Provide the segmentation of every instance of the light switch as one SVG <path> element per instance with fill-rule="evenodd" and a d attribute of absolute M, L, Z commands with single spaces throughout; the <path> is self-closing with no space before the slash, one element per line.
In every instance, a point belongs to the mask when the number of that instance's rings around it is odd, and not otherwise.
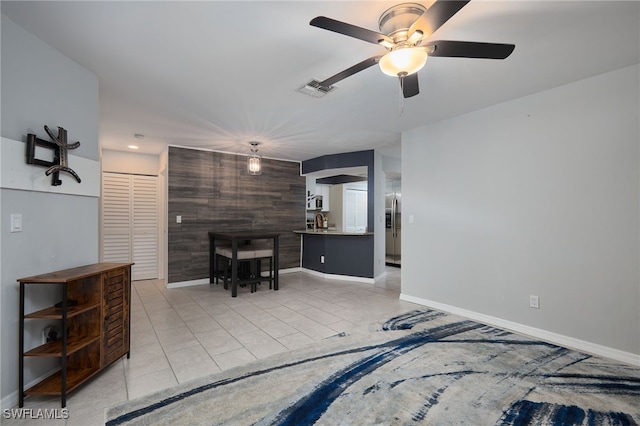
<path fill-rule="evenodd" d="M 181 215 L 177 215 L 176 218 L 176 223 L 182 223 L 182 219 Z"/>
<path fill-rule="evenodd" d="M 11 233 L 22 232 L 22 215 L 20 214 L 11 214 L 10 217 L 11 222 L 10 231 Z"/>

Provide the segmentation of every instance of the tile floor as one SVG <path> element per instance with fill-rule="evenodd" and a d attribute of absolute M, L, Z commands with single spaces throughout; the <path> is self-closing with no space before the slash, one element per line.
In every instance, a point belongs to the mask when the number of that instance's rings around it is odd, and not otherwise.
<path fill-rule="evenodd" d="M 369 330 L 370 324 L 416 308 L 417 305 L 399 300 L 400 286 L 400 268 L 387 267 L 386 276 L 372 284 L 321 278 L 304 272 L 296 272 L 280 275 L 280 291 L 269 291 L 265 282 L 253 295 L 247 287 L 239 289 L 238 297 L 234 298 L 219 285 L 201 285 L 167 290 L 162 280 L 134 281 L 132 292 L 131 359 L 123 358 L 68 396 L 67 405 L 69 416 L 66 420 L 2 420 L 3 425 L 51 424 L 82 425 L 104 425 L 104 409 L 113 404 L 133 399 L 181 383 L 242 364 L 297 348 L 342 332 L 353 334 Z M 23 408 L 40 409 L 60 408 L 59 398 L 27 397 Z"/>

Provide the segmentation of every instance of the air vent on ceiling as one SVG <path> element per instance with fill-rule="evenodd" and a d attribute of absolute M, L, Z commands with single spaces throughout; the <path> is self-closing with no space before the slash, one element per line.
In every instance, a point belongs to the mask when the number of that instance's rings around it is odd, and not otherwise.
<path fill-rule="evenodd" d="M 313 79 L 307 83 L 303 86 L 296 90 L 313 97 L 320 98 L 337 88 L 334 86 L 324 86 L 320 85 L 320 81 Z"/>

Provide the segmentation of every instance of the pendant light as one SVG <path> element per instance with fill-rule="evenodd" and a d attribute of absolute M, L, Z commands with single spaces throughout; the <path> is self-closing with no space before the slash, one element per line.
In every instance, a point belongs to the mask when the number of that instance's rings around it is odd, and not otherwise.
<path fill-rule="evenodd" d="M 251 148 L 251 153 L 248 157 L 247 164 L 247 170 L 250 175 L 259 175 L 262 173 L 261 164 L 261 156 L 257 155 L 259 142 L 250 142 Z"/>

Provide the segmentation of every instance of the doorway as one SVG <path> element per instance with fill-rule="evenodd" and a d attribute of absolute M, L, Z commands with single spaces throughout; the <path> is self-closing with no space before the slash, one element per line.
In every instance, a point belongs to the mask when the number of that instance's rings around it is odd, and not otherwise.
<path fill-rule="evenodd" d="M 402 232 L 401 225 L 402 199 L 401 180 L 398 178 L 385 181 L 385 261 L 387 265 L 401 267 L 401 244 Z"/>
<path fill-rule="evenodd" d="M 106 262 L 134 262 L 132 269 L 132 280 L 154 279 L 158 277 L 158 177 L 154 176 L 107 172 L 102 173 L 101 222 L 101 261 Z"/>

